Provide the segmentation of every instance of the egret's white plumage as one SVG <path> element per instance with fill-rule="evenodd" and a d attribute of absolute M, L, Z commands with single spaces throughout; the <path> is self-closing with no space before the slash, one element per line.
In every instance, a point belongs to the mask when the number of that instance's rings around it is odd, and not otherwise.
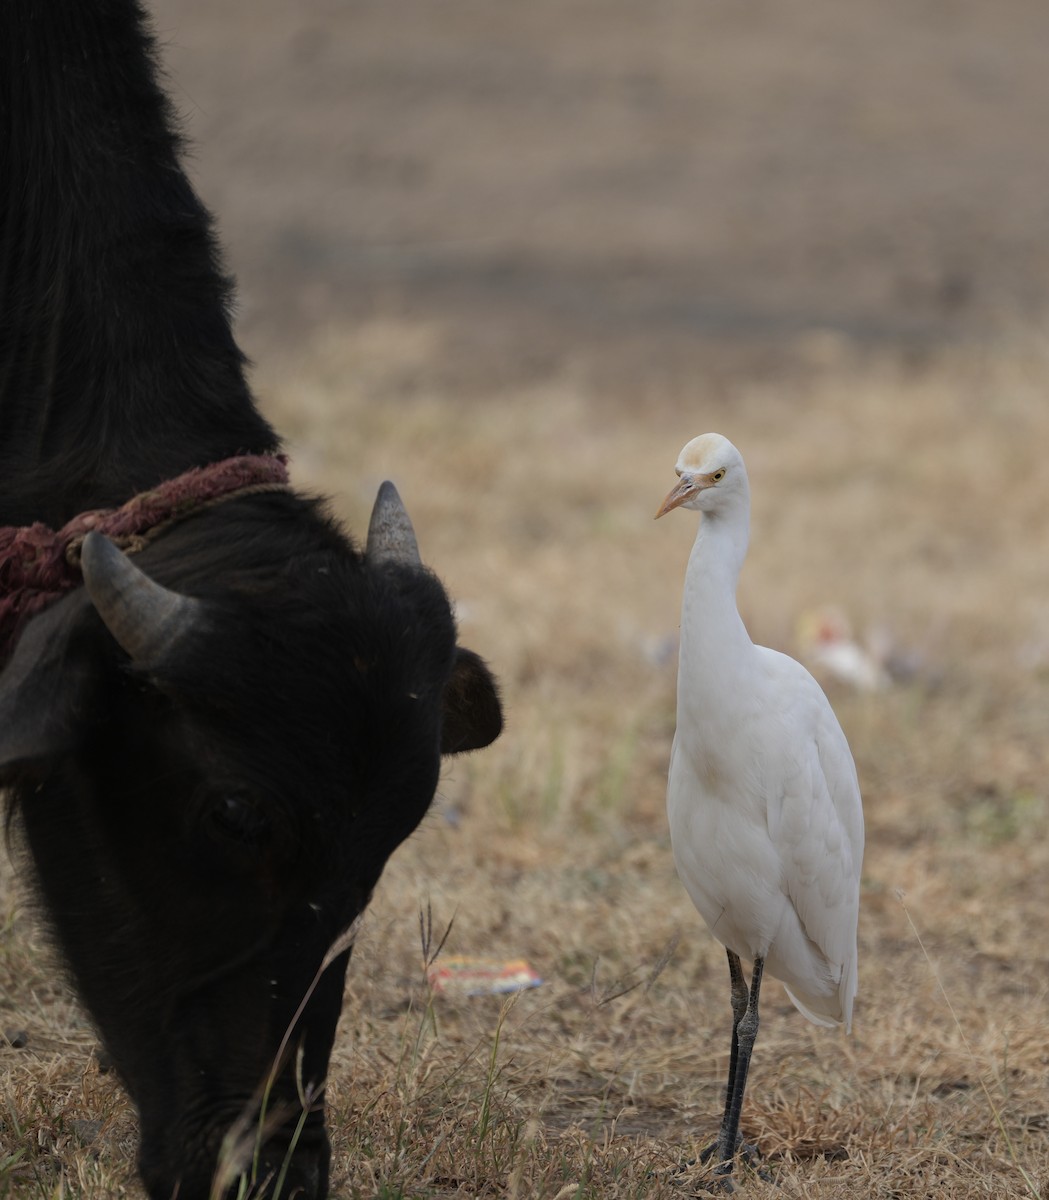
<path fill-rule="evenodd" d="M 748 545 L 750 500 L 748 476 L 740 452 L 722 435 L 707 434 L 689 441 L 677 460 L 678 485 L 668 494 L 657 516 L 681 506 L 703 514 L 687 568 L 682 612 L 677 724 L 670 765 L 667 804 L 675 864 L 686 889 L 716 938 L 727 947 L 732 974 L 734 1023 L 729 1098 L 717 1149 L 726 1174 L 737 1144 L 738 1106 L 733 1129 L 730 1112 L 738 1046 L 746 1040 L 740 1023 L 750 1003 L 754 1034 L 762 968 L 785 984 L 791 1000 L 807 1018 L 821 1025 L 850 1024 L 857 983 L 856 936 L 864 830 L 857 774 L 847 742 L 823 691 L 807 671 L 790 657 L 752 643 L 736 607 L 736 586 Z M 755 964 L 756 979 L 747 997 L 737 959 Z M 741 1061 L 738 1104 L 745 1086 L 746 1063 Z"/>

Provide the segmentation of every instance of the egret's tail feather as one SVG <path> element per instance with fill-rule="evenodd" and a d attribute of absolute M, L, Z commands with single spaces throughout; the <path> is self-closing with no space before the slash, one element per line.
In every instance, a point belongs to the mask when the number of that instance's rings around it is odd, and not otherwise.
<path fill-rule="evenodd" d="M 817 1025 L 825 1027 L 834 1027 L 843 1024 L 841 1017 L 835 1017 L 830 1014 L 817 1012 L 808 1004 L 799 999 L 797 995 L 788 987 L 784 985 L 788 996 L 797 1009 L 811 1022 Z M 846 1032 L 851 1032 L 851 1020 L 846 1025 Z"/>

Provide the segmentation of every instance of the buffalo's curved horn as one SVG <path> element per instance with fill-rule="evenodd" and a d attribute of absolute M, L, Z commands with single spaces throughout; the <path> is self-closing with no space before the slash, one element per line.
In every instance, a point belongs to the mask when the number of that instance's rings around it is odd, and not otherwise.
<path fill-rule="evenodd" d="M 369 524 L 365 557 L 370 564 L 382 564 L 393 563 L 417 567 L 422 565 L 412 524 L 394 484 L 386 480 L 379 488 Z"/>
<path fill-rule="evenodd" d="M 178 641 L 199 621 L 202 607 L 201 602 L 164 588 L 135 566 L 128 557 L 107 538 L 97 532 L 90 532 L 84 540 L 81 552 L 81 563 L 86 590 L 101 619 L 120 646 L 139 664 L 156 663 L 166 657 Z"/>

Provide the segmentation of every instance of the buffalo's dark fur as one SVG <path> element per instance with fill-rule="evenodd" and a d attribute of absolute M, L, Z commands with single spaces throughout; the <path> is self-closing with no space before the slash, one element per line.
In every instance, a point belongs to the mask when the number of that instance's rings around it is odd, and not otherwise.
<path fill-rule="evenodd" d="M 366 904 L 389 854 L 418 824 L 433 796 L 441 754 L 485 745 L 498 735 L 501 719 L 493 681 L 479 658 L 457 647 L 449 603 L 437 579 L 421 568 L 370 563 L 314 502 L 288 492 L 227 501 L 171 528 L 134 561 L 168 588 L 201 599 L 203 616 L 173 654 L 148 663 L 128 660 L 81 588 L 28 623 L 0 680 L 0 783 L 7 784 L 52 926 L 88 1008 L 141 1113 L 140 1171 L 153 1198 L 208 1196 L 222 1137 L 239 1116 L 251 1116 L 285 1034 L 329 947 Z M 0 9 L 0 524 L 62 523 L 82 509 L 111 505 L 188 468 L 241 452 L 274 452 L 278 439 L 254 407 L 228 317 L 229 285 L 219 270 L 208 216 L 186 179 L 139 7 L 130 0 L 5 0 Z M 344 954 L 321 976 L 275 1075 L 268 1110 L 288 1119 L 270 1134 L 258 1162 L 262 1177 L 279 1168 L 301 1109 L 297 1085 L 322 1090 L 348 956 Z M 320 1094 L 300 1137 L 283 1193 L 317 1197 L 326 1192 L 329 1154 Z"/>

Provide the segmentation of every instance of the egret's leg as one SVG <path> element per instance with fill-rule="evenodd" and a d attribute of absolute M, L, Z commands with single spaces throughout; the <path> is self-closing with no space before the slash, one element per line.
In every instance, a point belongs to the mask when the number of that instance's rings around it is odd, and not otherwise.
<path fill-rule="evenodd" d="M 733 1092 L 738 1067 L 739 1049 L 739 1026 L 747 1011 L 749 999 L 748 990 L 739 957 L 731 950 L 727 950 L 727 954 L 731 980 L 731 1004 L 733 1015 L 732 1039 L 726 1093 L 726 1115 Z"/>
<path fill-rule="evenodd" d="M 739 957 L 732 950 L 726 949 L 731 981 L 731 1002 L 733 1017 L 732 1035 L 722 1128 L 728 1120 L 737 1069 L 739 1040 L 738 1027 L 747 1010 L 749 997 L 747 986 Z M 706 1163 L 719 1147 L 720 1138 L 701 1152 L 700 1162 Z"/>
<path fill-rule="evenodd" d="M 749 995 L 745 1011 L 735 1025 L 735 1067 L 731 1080 L 731 1093 L 727 1099 L 724 1117 L 717 1144 L 717 1174 L 726 1176 L 731 1174 L 739 1133 L 739 1124 L 751 1056 L 759 1025 L 759 998 L 764 962 L 763 958 L 757 958 L 754 963 Z"/>

